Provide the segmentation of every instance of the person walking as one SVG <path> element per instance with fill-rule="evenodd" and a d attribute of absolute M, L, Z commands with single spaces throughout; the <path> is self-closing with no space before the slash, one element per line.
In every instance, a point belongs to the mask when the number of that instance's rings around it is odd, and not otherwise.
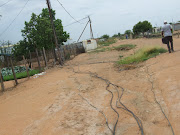
<path fill-rule="evenodd" d="M 172 28 L 170 24 L 167 24 L 167 21 L 164 21 L 164 27 L 163 25 L 161 32 L 162 30 L 163 43 L 166 44 L 167 44 L 168 49 L 169 53 L 174 52 L 173 43 L 172 32 L 173 32 Z M 171 47 L 170 48 L 169 41 L 171 43 Z"/>

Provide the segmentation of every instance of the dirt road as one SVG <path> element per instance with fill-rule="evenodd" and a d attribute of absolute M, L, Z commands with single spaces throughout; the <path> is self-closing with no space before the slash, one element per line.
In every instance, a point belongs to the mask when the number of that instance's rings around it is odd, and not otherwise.
<path fill-rule="evenodd" d="M 113 61 L 117 61 L 120 55 L 126 56 L 134 53 L 135 51 L 143 46 L 150 45 L 159 45 L 165 47 L 167 46 L 162 45 L 160 39 L 145 39 L 127 40 L 119 41 L 111 46 L 116 46 L 122 44 L 132 43 L 137 45 L 136 49 L 125 52 L 114 51 L 98 53 L 90 53 L 82 54 L 67 62 L 65 67 L 61 68 L 48 69 L 46 74 L 37 78 L 32 78 L 28 80 L 18 80 L 21 82 L 17 87 L 13 88 L 13 82 L 9 82 L 5 83 L 5 87 L 9 90 L 0 95 L 0 135 L 112 135 L 111 131 L 107 127 L 105 117 L 90 105 L 94 106 L 103 112 L 108 120 L 110 129 L 113 129 L 117 119 L 117 114 L 110 108 L 111 93 L 106 90 L 106 82 L 89 73 L 91 72 L 103 78 L 107 79 L 111 82 L 124 88 L 124 92 L 122 97 L 121 102 L 139 118 L 142 122 L 144 133 L 146 135 L 172 135 L 172 130 L 155 99 L 161 104 L 162 108 L 170 122 L 176 135 L 180 134 L 180 60 L 180 39 L 174 38 L 175 53 L 166 53 L 142 63 L 139 68 L 126 71 L 119 71 L 114 65 Z M 116 128 L 116 135 L 140 135 L 141 133 L 137 123 L 132 114 L 120 108 L 116 108 L 115 104 L 117 97 L 117 90 L 111 85 L 108 89 L 114 94 L 113 103 L 112 105 L 119 114 L 119 121 Z M 118 89 L 121 94 L 123 89 Z"/>

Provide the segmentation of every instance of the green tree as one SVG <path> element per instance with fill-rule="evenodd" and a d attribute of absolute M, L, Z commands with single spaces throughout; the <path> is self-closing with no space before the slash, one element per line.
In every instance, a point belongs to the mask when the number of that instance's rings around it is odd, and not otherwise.
<path fill-rule="evenodd" d="M 152 30 L 152 26 L 150 22 L 146 21 L 142 21 L 144 22 L 138 22 L 135 26 L 134 24 L 133 30 L 134 34 L 139 35 L 137 34 L 143 33 L 143 37 L 144 35 L 144 33 L 148 31 L 151 31 Z"/>
<path fill-rule="evenodd" d="M 102 36 L 101 37 L 101 38 L 108 39 L 109 37 L 110 36 L 106 34 Z"/>
<path fill-rule="evenodd" d="M 126 33 L 129 37 L 132 32 L 131 30 L 127 30 L 123 33 L 126 35 Z"/>
<path fill-rule="evenodd" d="M 34 47 L 27 42 L 25 38 L 24 40 L 20 40 L 13 48 L 12 52 L 14 56 L 16 59 L 17 60 L 22 60 L 22 56 L 25 55 L 23 56 L 28 57 L 29 51 L 33 51 L 34 49 Z"/>
<path fill-rule="evenodd" d="M 42 9 L 42 13 L 38 15 L 37 15 L 33 13 L 32 14 L 31 18 L 29 22 L 25 22 L 25 26 L 23 30 L 22 31 L 22 35 L 27 42 L 28 44 L 40 49 L 43 47 L 46 49 L 55 48 L 54 41 L 54 39 L 52 31 L 51 22 L 50 22 L 48 9 L 46 8 L 47 9 Z M 59 44 L 63 44 L 63 42 L 66 42 L 69 37 L 69 34 L 63 30 L 62 21 L 59 19 L 55 19 L 55 12 L 53 9 L 52 13 L 53 15 L 53 19 Z M 31 48 L 33 48 L 32 46 Z"/>
<path fill-rule="evenodd" d="M 115 34 L 111 37 L 115 37 L 114 38 L 118 37 L 118 34 Z"/>

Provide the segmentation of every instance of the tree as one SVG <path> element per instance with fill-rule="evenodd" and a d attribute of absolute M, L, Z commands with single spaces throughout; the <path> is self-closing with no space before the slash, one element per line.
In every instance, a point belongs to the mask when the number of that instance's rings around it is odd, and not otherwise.
<path fill-rule="evenodd" d="M 126 35 L 126 33 L 129 37 L 132 32 L 131 31 L 131 30 L 127 30 L 123 33 Z"/>
<path fill-rule="evenodd" d="M 35 50 L 33 49 L 35 48 L 31 45 L 24 39 L 25 40 L 20 40 L 13 48 L 12 52 L 14 56 L 16 59 L 17 60 L 22 60 L 22 56 L 25 55 L 23 56 L 28 57 L 29 53 L 29 51 Z"/>
<path fill-rule="evenodd" d="M 115 34 L 111 37 L 115 37 L 114 38 L 118 37 L 118 34 Z"/>
<path fill-rule="evenodd" d="M 143 33 L 143 37 L 144 35 L 144 33 L 148 31 L 151 31 L 152 30 L 152 26 L 150 22 L 146 21 L 140 22 L 142 21 L 138 22 L 135 26 L 134 24 L 133 30 L 134 34 L 139 35 L 137 34 Z"/>
<path fill-rule="evenodd" d="M 119 33 L 117 34 L 115 34 L 111 37 L 116 37 L 114 38 L 120 37 L 121 34 Z"/>
<path fill-rule="evenodd" d="M 25 22 L 25 26 L 23 30 L 22 31 L 22 35 L 28 44 L 35 47 L 40 49 L 44 47 L 46 49 L 56 48 L 55 47 L 55 42 L 53 36 L 51 24 L 49 17 L 49 13 L 47 7 L 46 9 L 42 9 L 42 13 L 38 15 L 37 15 L 33 13 L 32 14 L 31 18 L 29 22 Z M 55 11 L 53 10 L 52 9 L 53 19 L 59 44 L 63 44 L 63 42 L 66 42 L 69 37 L 69 34 L 63 30 L 62 21 L 59 19 L 55 19 Z M 32 46 L 31 48 L 33 48 Z"/>
<path fill-rule="evenodd" d="M 102 36 L 101 37 L 101 38 L 108 39 L 109 37 L 110 36 L 106 34 Z"/>

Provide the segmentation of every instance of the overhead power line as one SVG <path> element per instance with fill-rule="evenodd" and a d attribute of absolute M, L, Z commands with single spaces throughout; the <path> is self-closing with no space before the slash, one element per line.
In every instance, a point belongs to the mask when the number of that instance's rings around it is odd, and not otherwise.
<path fill-rule="evenodd" d="M 68 15 L 69 13 L 69 16 L 77 22 L 80 23 L 80 22 L 73 17 L 66 9 L 59 0 L 57 0 L 58 2 L 67 13 Z"/>
<path fill-rule="evenodd" d="M 63 27 L 71 26 L 70 25 L 77 23 L 77 21 L 76 21 L 74 22 L 69 24 Z M 78 20 L 78 22 L 79 22 L 89 17 L 85 17 L 85 18 Z"/>
<path fill-rule="evenodd" d="M 17 15 L 8 26 L 0 35 L 0 37 L 5 33 L 14 22 L 16 19 L 21 13 L 29 1 L 30 0 L 27 0 L 23 7 Z"/>
<path fill-rule="evenodd" d="M 13 0 L 10 0 L 5 3 L 1 5 L 0 6 L 1 7 L 7 4 L 11 1 Z"/>

